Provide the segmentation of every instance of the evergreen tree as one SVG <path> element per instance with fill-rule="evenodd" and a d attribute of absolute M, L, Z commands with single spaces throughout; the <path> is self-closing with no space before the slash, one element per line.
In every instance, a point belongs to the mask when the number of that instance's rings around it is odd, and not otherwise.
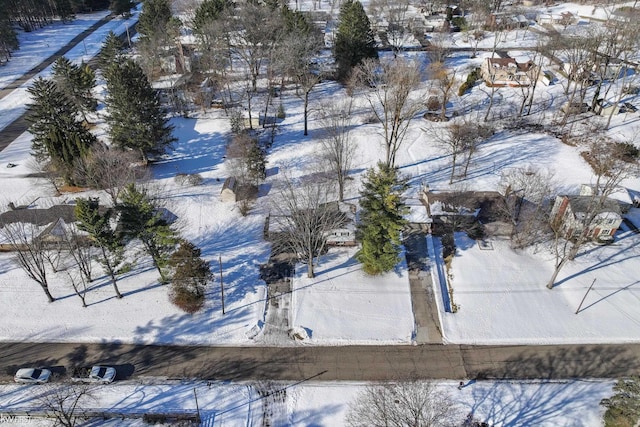
<path fill-rule="evenodd" d="M 124 247 L 122 241 L 118 237 L 111 225 L 111 219 L 113 211 L 109 209 L 101 213 L 99 209 L 98 198 L 90 198 L 84 199 L 80 198 L 76 200 L 75 214 L 78 221 L 78 229 L 87 232 L 91 241 L 100 249 L 99 261 L 105 272 L 110 278 L 118 299 L 123 297 L 119 290 L 116 277 L 118 265 L 122 262 L 122 258 Z"/>
<path fill-rule="evenodd" d="M 29 106 L 29 115 L 28 119 L 31 123 L 29 130 L 33 136 L 32 147 L 35 157 L 40 161 L 50 161 L 53 168 L 61 174 L 67 184 L 74 185 L 73 172 L 76 160 L 86 154 L 96 139 L 81 122 L 77 120 L 78 110 L 65 93 L 61 91 L 53 81 L 38 78 L 28 90 L 33 102 Z"/>
<path fill-rule="evenodd" d="M 255 185 L 257 185 L 266 178 L 266 155 L 258 140 L 254 138 L 249 146 L 246 154 L 246 158 L 248 177 Z"/>
<path fill-rule="evenodd" d="M 111 0 L 109 7 L 109 10 L 115 15 L 122 15 L 126 17 L 131 15 L 130 11 L 135 5 L 134 0 Z"/>
<path fill-rule="evenodd" d="M 0 64 L 10 59 L 13 50 L 17 49 L 19 46 L 17 36 L 11 24 L 8 6 L 4 1 L 0 1 Z"/>
<path fill-rule="evenodd" d="M 640 380 L 637 376 L 618 380 L 613 388 L 615 395 L 610 398 L 601 400 L 601 404 L 607 408 L 604 417 L 605 427 L 636 426 L 640 420 Z"/>
<path fill-rule="evenodd" d="M 342 5 L 340 11 L 339 20 L 334 49 L 334 55 L 338 68 L 338 79 L 345 80 L 348 76 L 352 68 L 357 65 L 365 58 L 377 58 L 374 35 L 368 18 L 360 2 L 356 0 L 346 0 Z"/>
<path fill-rule="evenodd" d="M 131 149 L 138 151 L 144 163 L 148 162 L 149 155 L 164 153 L 166 149 L 175 139 L 172 135 L 173 127 L 169 125 L 156 93 L 151 87 L 141 68 L 133 60 L 128 59 L 121 63 L 114 63 L 107 70 L 105 74 L 108 92 L 105 101 L 108 112 L 106 120 L 109 127 L 108 131 L 112 142 L 122 149 Z"/>
<path fill-rule="evenodd" d="M 96 111 L 97 107 L 97 102 L 93 96 L 92 90 L 95 85 L 95 74 L 88 64 L 83 63 L 79 66 L 69 61 L 66 57 L 62 56 L 52 65 L 53 79 L 58 87 L 72 102 L 77 110 L 81 112 L 84 120 L 87 121 L 86 116 L 87 113 Z"/>
<path fill-rule="evenodd" d="M 355 257 L 363 264 L 363 269 L 367 274 L 376 275 L 392 270 L 400 260 L 401 231 L 407 221 L 402 217 L 408 211 L 401 194 L 408 188 L 407 181 L 399 175 L 398 169 L 383 163 L 379 163 L 376 169 L 368 169 L 364 179 L 360 202 L 362 210 L 358 227 L 358 234 L 363 246 Z"/>
<path fill-rule="evenodd" d="M 207 27 L 220 17 L 220 14 L 225 10 L 232 6 L 232 3 L 228 0 L 204 0 L 196 10 L 193 22 L 195 33 L 202 34 L 207 31 Z"/>
<path fill-rule="evenodd" d="M 55 0 L 54 5 L 55 3 L 55 9 L 57 14 L 63 22 L 72 21 L 75 17 L 73 8 L 70 0 Z"/>
<path fill-rule="evenodd" d="M 206 286 L 213 278 L 209 263 L 201 258 L 201 250 L 191 243 L 183 240 L 180 244 L 179 248 L 172 254 L 169 260 L 169 265 L 172 270 L 172 286 L 171 299 L 173 303 L 189 313 L 193 313 L 199 311 L 204 304 Z"/>
<path fill-rule="evenodd" d="M 169 278 L 166 268 L 170 254 L 177 242 L 176 233 L 162 217 L 160 212 L 153 203 L 146 190 L 140 190 L 132 183 L 127 186 L 121 194 L 121 203 L 117 206 L 120 212 L 124 235 L 129 238 L 136 238 L 141 241 L 147 253 L 151 256 L 154 266 L 160 274 L 162 283 L 168 282 Z"/>
<path fill-rule="evenodd" d="M 139 51 L 146 74 L 151 78 L 160 64 L 160 58 L 174 53 L 178 35 L 181 24 L 179 20 L 172 16 L 170 4 L 170 0 L 145 0 L 143 4 L 143 8 L 139 18 L 137 28 L 140 35 L 139 46 Z"/>
<path fill-rule="evenodd" d="M 101 69 L 105 70 L 112 64 L 121 62 L 124 58 L 123 54 L 124 46 L 122 40 L 116 36 L 114 32 L 110 31 L 102 45 L 99 55 L 99 65 Z"/>
<path fill-rule="evenodd" d="M 282 13 L 284 22 L 285 30 L 287 34 L 293 33 L 306 35 L 316 30 L 309 18 L 301 11 L 291 9 L 285 4 L 282 8 Z"/>
<path fill-rule="evenodd" d="M 169 0 L 144 0 L 143 7 L 141 14 L 140 14 L 137 28 L 142 38 L 152 38 L 167 31 L 165 30 L 172 16 L 170 4 Z"/>

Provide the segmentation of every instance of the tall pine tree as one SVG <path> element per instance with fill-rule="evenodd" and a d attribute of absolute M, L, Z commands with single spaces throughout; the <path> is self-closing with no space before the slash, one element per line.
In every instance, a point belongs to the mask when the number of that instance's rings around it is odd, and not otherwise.
<path fill-rule="evenodd" d="M 130 238 L 136 238 L 141 241 L 147 253 L 151 256 L 153 264 L 159 273 L 163 283 L 168 283 L 169 277 L 167 267 L 170 254 L 177 242 L 176 233 L 166 221 L 152 201 L 146 190 L 137 188 L 133 183 L 125 188 L 121 195 L 121 202 L 118 207 L 124 235 Z"/>
<path fill-rule="evenodd" d="M 110 209 L 100 213 L 98 198 L 90 198 L 86 199 L 78 198 L 76 201 L 75 214 L 78 221 L 78 229 L 87 232 L 91 241 L 100 249 L 100 255 L 98 259 L 104 270 L 110 277 L 117 297 L 122 299 L 122 295 L 119 290 L 116 277 L 117 273 L 117 269 L 122 260 L 124 246 L 122 242 L 111 225 L 111 219 L 113 211 Z"/>
<path fill-rule="evenodd" d="M 200 35 L 206 34 L 209 25 L 213 24 L 220 16 L 223 11 L 231 7 L 232 5 L 231 1 L 227 0 L 204 0 L 195 11 L 193 22 L 195 32 Z"/>
<path fill-rule="evenodd" d="M 344 81 L 349 75 L 353 67 L 357 65 L 365 58 L 377 58 L 377 54 L 374 36 L 369 20 L 361 4 L 358 0 L 346 0 L 342 5 L 340 11 L 338 28 L 334 48 L 334 55 L 338 68 L 338 78 Z"/>
<path fill-rule="evenodd" d="M 110 30 L 102 45 L 99 55 L 99 65 L 102 70 L 106 70 L 110 66 L 115 63 L 119 63 L 123 61 L 124 57 L 123 53 L 124 47 L 122 40 L 116 36 L 114 32 Z"/>
<path fill-rule="evenodd" d="M 35 157 L 40 161 L 49 161 L 52 168 L 62 176 L 66 184 L 75 185 L 73 174 L 75 163 L 79 158 L 87 154 L 88 150 L 96 140 L 95 136 L 77 119 L 78 109 L 65 93 L 61 91 L 54 81 L 38 78 L 28 90 L 33 102 L 28 104 L 29 112 L 28 120 L 32 123 L 28 131 L 33 134 L 32 147 Z"/>
<path fill-rule="evenodd" d="M 134 0 L 111 0 L 109 8 L 114 15 L 122 15 L 126 17 L 131 15 L 130 11 L 135 5 Z"/>
<path fill-rule="evenodd" d="M 172 16 L 170 0 L 145 0 L 143 4 L 143 8 L 138 21 L 137 29 L 140 35 L 138 50 L 143 60 L 142 63 L 148 76 L 151 78 L 157 70 L 160 64 L 160 58 L 175 52 L 175 48 L 181 23 L 178 19 Z"/>
<path fill-rule="evenodd" d="M 400 260 L 401 231 L 407 222 L 403 216 L 407 213 L 408 209 L 404 202 L 402 194 L 408 187 L 406 179 L 401 177 L 397 168 L 389 166 L 383 163 L 379 163 L 376 169 L 370 169 L 366 172 L 361 193 L 360 203 L 362 210 L 358 227 L 358 236 L 362 243 L 362 247 L 355 257 L 363 264 L 363 269 L 367 274 L 376 275 L 392 270 Z"/>
<path fill-rule="evenodd" d="M 206 286 L 213 278 L 209 263 L 201 258 L 201 250 L 190 242 L 182 240 L 179 247 L 172 255 L 169 260 L 169 265 L 172 270 L 172 282 L 171 299 L 173 303 L 188 313 L 194 313 L 200 310 L 204 304 L 205 300 L 205 292 Z"/>
<path fill-rule="evenodd" d="M 141 68 L 133 60 L 128 59 L 120 63 L 114 63 L 107 69 L 105 76 L 107 83 L 107 95 L 105 101 L 108 112 L 106 120 L 109 127 L 108 131 L 112 142 L 122 149 L 136 150 L 144 162 L 148 162 L 149 155 L 162 154 L 176 140 L 172 135 L 173 127 L 169 125 L 163 109 L 156 93 L 151 87 Z"/>
<path fill-rule="evenodd" d="M 19 44 L 15 30 L 14 30 L 10 19 L 9 6 L 6 2 L 0 0 L 0 64 L 10 59 L 13 50 L 18 49 Z"/>
<path fill-rule="evenodd" d="M 84 120 L 87 121 L 86 116 L 87 113 L 96 111 L 97 107 L 97 102 L 92 93 L 92 90 L 95 85 L 95 74 L 88 64 L 83 63 L 79 65 L 74 64 L 62 55 L 52 66 L 53 75 L 53 79 L 60 90 L 65 93 L 82 115 Z"/>

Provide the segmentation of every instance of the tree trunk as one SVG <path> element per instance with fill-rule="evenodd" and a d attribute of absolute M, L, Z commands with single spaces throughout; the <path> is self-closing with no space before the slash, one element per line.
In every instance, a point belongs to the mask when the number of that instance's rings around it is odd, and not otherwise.
<path fill-rule="evenodd" d="M 452 156 L 452 168 L 449 181 L 449 184 L 453 184 L 455 175 L 455 171 L 456 167 L 457 155 L 455 151 Z"/>
<path fill-rule="evenodd" d="M 495 87 L 492 82 L 491 94 L 490 95 L 490 100 L 488 108 L 484 118 L 484 121 L 487 122 L 489 118 L 490 113 L 493 105 L 495 92 L 496 91 Z"/>
<path fill-rule="evenodd" d="M 314 258 L 312 254 L 310 254 L 307 261 L 308 263 L 308 272 L 307 277 L 309 278 L 313 278 L 315 277 L 314 264 Z"/>
<path fill-rule="evenodd" d="M 105 248 L 101 246 L 101 250 L 103 255 L 104 265 L 111 279 L 112 284 L 116 293 L 117 298 L 121 299 L 124 296 L 120 292 L 117 284 L 117 280 L 115 274 L 114 267 L 112 266 Z"/>
<path fill-rule="evenodd" d="M 549 290 L 553 289 L 556 280 L 559 273 L 569 259 L 568 257 L 564 257 L 556 266 L 552 275 L 549 281 L 546 286 Z"/>
<path fill-rule="evenodd" d="M 55 301 L 55 299 L 51 294 L 48 288 L 48 284 L 45 283 L 45 284 L 42 283 L 40 284 L 50 303 Z"/>
<path fill-rule="evenodd" d="M 304 131 L 303 135 L 306 136 L 308 135 L 308 107 L 309 95 L 310 91 L 306 90 L 305 92 L 304 99 Z"/>

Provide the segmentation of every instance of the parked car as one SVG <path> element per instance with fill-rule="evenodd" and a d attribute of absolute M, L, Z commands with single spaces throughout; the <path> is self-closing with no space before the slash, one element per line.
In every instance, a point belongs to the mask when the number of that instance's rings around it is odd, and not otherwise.
<path fill-rule="evenodd" d="M 89 375 L 89 382 L 105 383 L 105 384 L 113 382 L 116 376 L 116 372 L 115 368 L 107 366 L 93 366 Z"/>
<path fill-rule="evenodd" d="M 107 384 L 113 382 L 116 376 L 116 369 L 112 367 L 96 365 L 89 370 L 88 368 L 81 368 L 75 371 L 75 376 L 70 379 L 74 382 L 89 383 L 98 383 Z"/>
<path fill-rule="evenodd" d="M 44 384 L 50 379 L 51 375 L 51 371 L 47 369 L 39 368 L 20 368 L 16 373 L 13 380 L 17 383 L 30 384 Z"/>

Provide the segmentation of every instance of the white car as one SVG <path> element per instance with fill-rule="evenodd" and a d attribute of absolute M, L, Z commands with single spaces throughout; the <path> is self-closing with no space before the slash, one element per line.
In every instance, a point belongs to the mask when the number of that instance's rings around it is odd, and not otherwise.
<path fill-rule="evenodd" d="M 44 384 L 50 379 L 51 375 L 51 371 L 47 369 L 31 368 L 22 368 L 17 371 L 14 377 L 14 381 L 17 383 L 30 384 Z"/>
<path fill-rule="evenodd" d="M 103 383 L 106 384 L 113 382 L 116 376 L 116 372 L 115 368 L 106 366 L 92 366 L 89 376 L 87 380 L 89 382 Z"/>

